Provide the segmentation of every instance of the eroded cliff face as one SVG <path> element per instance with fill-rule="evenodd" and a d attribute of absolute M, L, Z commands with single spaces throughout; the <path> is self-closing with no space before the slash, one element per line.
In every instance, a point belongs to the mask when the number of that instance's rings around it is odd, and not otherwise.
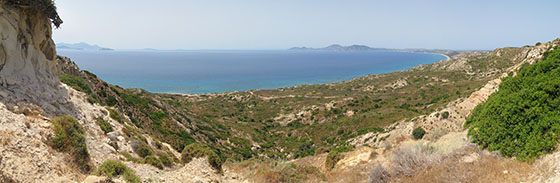
<path fill-rule="evenodd" d="M 61 114 L 71 112 L 72 107 L 68 105 L 65 89 L 60 84 L 55 73 L 56 55 L 55 44 L 51 38 L 52 32 L 51 22 L 46 17 L 39 13 L 27 12 L 20 8 L 9 7 L 5 5 L 0 5 L 0 101 L 6 104 L 10 110 L 15 112 L 38 113 L 43 113 L 48 116 L 52 116 Z"/>

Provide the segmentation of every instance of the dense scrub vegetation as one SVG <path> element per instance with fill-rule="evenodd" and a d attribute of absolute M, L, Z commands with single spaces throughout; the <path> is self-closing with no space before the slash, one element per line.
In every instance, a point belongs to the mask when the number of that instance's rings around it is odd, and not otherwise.
<path fill-rule="evenodd" d="M 54 128 L 54 137 L 50 137 L 50 145 L 54 148 L 60 151 L 70 153 L 73 158 L 73 164 L 77 167 L 83 172 L 86 173 L 91 171 L 93 167 L 90 161 L 90 156 L 87 148 L 86 141 L 86 137 L 85 130 L 81 126 L 76 119 L 70 116 L 64 116 L 51 119 Z"/>
<path fill-rule="evenodd" d="M 135 174 L 135 172 L 122 163 L 122 162 L 114 160 L 110 160 L 106 161 L 101 165 L 98 168 L 94 173 L 94 174 L 107 177 L 110 178 L 122 175 L 123 179 L 127 181 L 129 183 L 140 183 L 142 182 L 140 178 Z"/>
<path fill-rule="evenodd" d="M 466 125 L 469 129 L 469 134 L 472 138 L 474 143 L 490 150 L 497 150 L 506 156 L 514 156 L 521 160 L 533 160 L 537 157 L 554 150 L 560 136 L 560 49 L 546 52 L 543 60 L 535 64 L 527 66 L 521 69 L 517 76 L 505 78 L 499 87 L 499 91 L 490 96 L 487 102 L 476 107 L 471 115 L 467 120 Z"/>
<path fill-rule="evenodd" d="M 59 16 L 57 12 L 54 0 L 0 0 L 1 3 L 5 3 L 6 5 L 18 8 L 24 11 L 27 11 L 31 13 L 39 13 L 43 14 L 46 18 L 49 18 L 54 25 L 58 28 L 63 22 L 61 18 Z"/>

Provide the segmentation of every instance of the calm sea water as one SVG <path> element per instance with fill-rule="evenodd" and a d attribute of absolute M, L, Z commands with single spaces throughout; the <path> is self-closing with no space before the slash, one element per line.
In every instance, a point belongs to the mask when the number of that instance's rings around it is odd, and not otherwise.
<path fill-rule="evenodd" d="M 408 69 L 421 64 L 427 64 L 446 59 L 442 56 L 434 54 L 398 52 L 339 52 L 317 51 L 81 51 L 59 50 L 58 54 L 69 57 L 78 64 L 80 68 L 94 73 L 107 82 L 127 88 L 141 88 L 151 92 L 166 93 L 186 93 L 190 94 L 211 93 L 234 91 L 244 91 L 254 89 L 271 89 L 294 86 L 302 84 L 316 84 L 329 83 L 347 80 L 369 74 L 379 74 Z"/>

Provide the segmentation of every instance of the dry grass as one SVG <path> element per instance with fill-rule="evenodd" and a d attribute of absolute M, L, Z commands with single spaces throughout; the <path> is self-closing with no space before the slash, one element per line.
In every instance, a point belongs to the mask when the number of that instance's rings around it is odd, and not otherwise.
<path fill-rule="evenodd" d="M 228 166 L 231 171 L 239 173 L 243 175 L 253 182 L 262 182 L 277 183 L 290 182 L 288 183 L 297 182 L 324 182 L 326 179 L 325 175 L 317 168 L 312 166 L 299 166 L 295 164 L 273 160 L 267 159 L 250 159 L 242 162 L 234 163 L 229 163 L 224 166 Z"/>
<path fill-rule="evenodd" d="M 7 146 L 11 141 L 12 136 L 8 136 L 10 135 L 6 136 L 3 136 L 1 144 L 4 146 Z"/>
<path fill-rule="evenodd" d="M 371 171 L 370 178 L 370 183 L 385 183 L 389 181 L 390 179 L 390 174 L 387 169 L 380 164 L 375 164 Z"/>
<path fill-rule="evenodd" d="M 407 177 L 412 176 L 416 174 L 416 172 L 423 171 L 427 169 L 433 165 L 441 162 L 443 157 L 441 153 L 437 151 L 436 147 L 430 144 L 424 144 L 422 143 L 415 146 L 406 148 L 402 148 L 396 151 L 391 160 L 392 167 L 391 168 L 393 177 Z"/>
<path fill-rule="evenodd" d="M 353 183 L 366 182 L 368 179 L 368 175 L 370 168 L 366 165 L 368 164 L 363 163 L 352 167 L 346 167 L 343 169 L 335 169 L 335 171 L 328 172 L 328 174 L 326 174 L 327 181 L 325 182 L 334 183 Z"/>
<path fill-rule="evenodd" d="M 508 159 L 479 150 L 477 147 L 468 145 L 447 155 L 436 155 L 439 153 L 428 153 L 431 151 L 420 151 L 412 149 L 400 149 L 391 160 L 391 167 L 387 168 L 380 165 L 375 165 L 372 169 L 370 175 L 370 182 L 375 183 L 387 182 L 434 183 L 460 183 L 464 182 L 473 183 L 487 183 L 498 182 L 502 183 L 509 182 L 521 182 L 525 180 L 533 169 L 530 164 Z M 391 174 L 386 174 L 388 170 Z M 391 179 L 386 179 L 388 175 Z M 470 161 L 466 160 L 471 157 Z"/>

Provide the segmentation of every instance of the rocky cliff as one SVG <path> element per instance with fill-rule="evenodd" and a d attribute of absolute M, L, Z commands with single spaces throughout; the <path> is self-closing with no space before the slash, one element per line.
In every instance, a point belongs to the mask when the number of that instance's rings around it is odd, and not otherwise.
<path fill-rule="evenodd" d="M 73 107 L 68 105 L 67 96 L 67 92 L 58 80 L 55 71 L 56 61 L 55 63 L 56 55 L 55 45 L 51 37 L 52 33 L 51 22 L 46 16 L 38 12 L 28 11 L 24 9 L 12 6 L 8 6 L 3 3 L 0 7 L 0 83 L 0 101 L 7 105 L 12 111 L 21 112 L 44 113 L 49 116 L 70 112 Z"/>

